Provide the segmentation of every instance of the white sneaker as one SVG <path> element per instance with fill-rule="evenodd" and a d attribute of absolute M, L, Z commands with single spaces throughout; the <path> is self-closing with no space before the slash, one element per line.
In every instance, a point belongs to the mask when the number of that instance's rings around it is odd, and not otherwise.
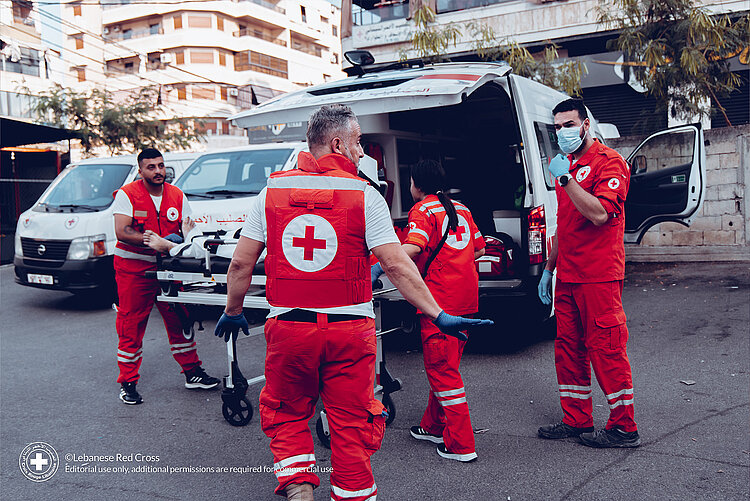
<path fill-rule="evenodd" d="M 473 452 L 464 454 L 452 453 L 447 450 L 444 444 L 440 444 L 437 448 L 438 454 L 442 457 L 448 459 L 456 460 L 462 462 L 470 462 L 476 460 L 478 457 L 476 453 L 477 452 Z"/>

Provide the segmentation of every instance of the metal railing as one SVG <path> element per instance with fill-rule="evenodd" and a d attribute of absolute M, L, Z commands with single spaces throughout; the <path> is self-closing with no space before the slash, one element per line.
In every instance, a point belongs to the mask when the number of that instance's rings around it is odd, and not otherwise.
<path fill-rule="evenodd" d="M 507 2 L 513 0 L 437 0 L 437 13 L 451 12 L 493 5 Z"/>
<path fill-rule="evenodd" d="M 286 10 L 266 0 L 234 0 L 237 1 L 248 1 L 262 6 L 271 10 L 273 10 L 282 14 L 286 14 Z"/>
<path fill-rule="evenodd" d="M 318 48 L 314 48 L 307 46 L 294 46 L 294 44 L 292 44 L 292 49 L 318 57 L 322 57 L 322 49 Z"/>
<path fill-rule="evenodd" d="M 285 40 L 273 37 L 262 32 L 256 31 L 250 27 L 246 29 L 241 29 L 233 33 L 233 37 L 244 37 L 248 36 L 271 42 L 281 46 L 287 47 L 287 43 Z"/>
<path fill-rule="evenodd" d="M 106 41 L 118 41 L 134 39 L 157 35 L 164 34 L 163 28 L 160 25 L 158 29 L 147 28 L 135 30 L 124 30 L 116 32 L 112 31 L 102 36 Z"/>

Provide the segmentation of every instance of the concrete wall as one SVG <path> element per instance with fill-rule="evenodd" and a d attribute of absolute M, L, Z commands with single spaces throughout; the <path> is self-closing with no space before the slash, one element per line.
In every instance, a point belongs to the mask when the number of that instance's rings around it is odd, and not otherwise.
<path fill-rule="evenodd" d="M 647 231 L 640 245 L 626 245 L 627 260 L 635 262 L 654 261 L 727 261 L 750 260 L 750 212 L 747 208 L 747 201 L 750 197 L 750 125 L 736 127 L 705 130 L 706 150 L 706 183 L 705 198 L 689 229 L 677 223 L 660 223 Z M 607 143 L 626 158 L 644 137 L 624 137 L 611 140 Z"/>

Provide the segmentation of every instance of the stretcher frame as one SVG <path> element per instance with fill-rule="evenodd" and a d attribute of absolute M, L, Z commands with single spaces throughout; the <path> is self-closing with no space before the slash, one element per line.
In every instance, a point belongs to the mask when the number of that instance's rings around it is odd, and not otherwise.
<path fill-rule="evenodd" d="M 158 280 L 161 286 L 161 293 L 157 296 L 158 301 L 178 305 L 217 306 L 222 307 L 226 306 L 227 294 L 221 290 L 227 286 L 227 273 L 214 273 L 212 263 L 217 258 L 216 251 L 220 245 L 235 245 L 239 241 L 234 238 L 209 238 L 203 242 L 203 265 L 200 272 L 195 269 L 188 271 L 168 268 L 174 260 L 159 258 L 157 262 L 157 271 L 148 274 Z M 260 375 L 247 379 L 240 371 L 237 354 L 236 340 L 233 335 L 226 344 L 228 373 L 223 379 L 222 402 L 222 415 L 231 426 L 245 426 L 253 417 L 253 405 L 245 396 L 248 387 L 263 382 L 266 376 Z M 381 310 L 383 301 L 404 300 L 395 287 L 372 292 L 376 329 L 376 351 L 374 396 L 383 403 L 388 413 L 386 420 L 388 426 L 395 418 L 397 412 L 390 394 L 402 389 L 402 383 L 388 372 L 382 347 L 382 336 L 400 330 L 400 326 L 383 331 Z M 266 276 L 254 274 L 247 292 L 243 300 L 243 309 L 269 311 L 270 306 L 265 296 Z M 323 446 L 330 447 L 330 434 L 326 412 L 322 409 L 316 423 L 316 432 Z M 263 325 L 250 329 L 249 338 L 263 333 Z M 188 318 L 183 328 L 193 328 L 194 321 Z"/>

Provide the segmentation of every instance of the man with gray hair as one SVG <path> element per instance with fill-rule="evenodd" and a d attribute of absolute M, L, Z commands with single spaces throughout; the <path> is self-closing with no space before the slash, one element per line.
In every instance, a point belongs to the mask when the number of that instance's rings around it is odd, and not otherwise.
<path fill-rule="evenodd" d="M 260 395 L 261 427 L 270 438 L 278 486 L 274 492 L 296 501 L 309 501 L 320 481 L 315 472 L 314 445 L 307 421 L 313 416 L 319 395 L 324 401 L 331 434 L 331 499 L 350 501 L 375 500 L 377 492 L 369 457 L 381 446 L 387 411 L 373 393 L 376 345 L 369 256 L 371 250 L 405 298 L 431 319 L 442 332 L 465 339 L 462 329 L 488 322 L 451 316 L 442 311 L 428 290 L 412 260 L 405 254 L 395 233 L 385 201 L 376 190 L 356 174 L 362 153 L 360 125 L 351 109 L 343 105 L 322 106 L 309 120 L 307 135 L 309 151 L 298 154 L 298 169 L 272 174 L 265 189 L 253 201 L 228 272 L 228 289 L 226 310 L 217 324 L 215 334 L 226 339 L 249 329 L 241 308 L 257 261 L 266 246 L 266 295 L 271 307 L 265 327 L 267 346 L 265 365 L 266 384 Z"/>

